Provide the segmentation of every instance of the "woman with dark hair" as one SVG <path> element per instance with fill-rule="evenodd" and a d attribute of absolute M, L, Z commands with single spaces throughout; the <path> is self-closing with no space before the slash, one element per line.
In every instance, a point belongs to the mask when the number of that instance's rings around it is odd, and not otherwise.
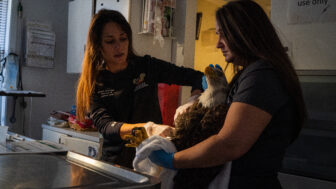
<path fill-rule="evenodd" d="M 132 31 L 130 26 L 121 13 L 111 10 L 100 10 L 93 18 L 90 25 L 83 62 L 81 75 L 78 83 L 76 100 L 77 112 L 77 117 L 81 122 L 88 113 L 95 126 L 104 137 L 103 154 L 103 160 L 113 160 L 113 162 L 124 166 L 131 167 L 135 152 L 133 148 L 124 148 L 125 136 L 131 134 L 132 129 L 136 127 L 143 127 L 147 121 L 151 121 L 160 124 L 162 121 L 158 97 L 158 83 L 163 83 L 192 86 L 192 95 L 201 93 L 202 89 L 202 73 L 189 68 L 178 67 L 170 63 L 151 57 L 147 55 L 143 57 L 136 56 L 132 47 Z M 163 134 L 172 132 L 172 127 L 161 125 L 154 125 L 152 129 L 159 129 Z"/>
<path fill-rule="evenodd" d="M 273 26 L 262 8 L 252 0 L 235 0 L 228 3 L 216 11 L 216 32 L 219 37 L 217 46 L 222 52 L 227 62 L 234 64 L 238 73 L 230 84 L 230 90 L 226 101 L 229 107 L 223 126 L 217 134 L 189 148 L 174 154 L 168 154 L 161 150 L 152 152 L 150 159 L 157 164 L 169 168 L 181 169 L 209 167 L 216 166 L 232 161 L 229 186 L 230 189 L 251 188 L 282 188 L 277 178 L 277 174 L 281 167 L 282 160 L 286 149 L 298 135 L 306 117 L 306 111 L 299 81 L 292 64 Z"/>

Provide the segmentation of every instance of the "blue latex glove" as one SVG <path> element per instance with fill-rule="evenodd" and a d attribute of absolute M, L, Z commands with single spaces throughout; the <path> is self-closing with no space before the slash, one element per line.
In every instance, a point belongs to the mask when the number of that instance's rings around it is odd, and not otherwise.
<path fill-rule="evenodd" d="M 202 77 L 202 86 L 203 90 L 206 90 L 208 87 L 206 79 L 206 77 L 204 74 Z"/>
<path fill-rule="evenodd" d="M 215 67 L 216 68 L 222 71 L 223 71 L 223 70 L 220 65 L 216 64 Z"/>
<path fill-rule="evenodd" d="M 149 159 L 154 163 L 162 167 L 168 168 L 171 169 L 176 169 L 173 167 L 173 163 L 174 153 L 168 153 L 163 150 L 158 150 L 151 152 L 151 154 L 149 155 Z"/>

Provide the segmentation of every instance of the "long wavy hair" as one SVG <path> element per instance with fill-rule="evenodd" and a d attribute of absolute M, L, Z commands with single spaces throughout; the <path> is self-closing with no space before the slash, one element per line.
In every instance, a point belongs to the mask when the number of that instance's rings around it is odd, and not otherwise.
<path fill-rule="evenodd" d="M 262 8 L 258 4 L 251 0 L 235 0 L 227 3 L 216 11 L 216 18 L 220 31 L 233 54 L 236 56 L 234 64 L 237 72 L 238 65 L 245 67 L 251 63 L 259 59 L 263 60 L 274 67 L 282 81 L 290 96 L 294 101 L 298 117 L 297 118 L 297 123 L 300 128 L 302 127 L 307 114 L 305 105 L 299 80 L 295 71 L 293 65 L 272 24 Z"/>
<path fill-rule="evenodd" d="M 132 44 L 132 31 L 130 25 L 122 14 L 117 11 L 111 10 L 102 9 L 98 13 L 94 15 L 91 21 L 88 33 L 86 47 L 82 64 L 82 71 L 80 77 L 78 81 L 76 97 L 76 115 L 78 120 L 82 121 L 85 119 L 85 115 L 90 111 L 90 107 L 91 97 L 93 93 L 95 86 L 96 81 L 100 70 L 104 69 L 104 61 L 102 53 L 102 32 L 105 25 L 110 22 L 113 22 L 119 25 L 126 34 L 128 38 L 129 42 L 128 53 L 128 60 L 135 55 Z"/>

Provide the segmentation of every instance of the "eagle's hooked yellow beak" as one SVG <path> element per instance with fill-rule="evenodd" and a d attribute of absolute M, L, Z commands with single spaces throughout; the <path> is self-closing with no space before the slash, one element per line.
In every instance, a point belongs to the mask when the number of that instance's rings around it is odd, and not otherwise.
<path fill-rule="evenodd" d="M 215 70 L 216 68 L 207 67 L 206 66 L 205 71 L 204 73 L 207 79 L 208 80 L 212 81 L 216 81 L 219 80 L 219 76 L 217 72 Z"/>

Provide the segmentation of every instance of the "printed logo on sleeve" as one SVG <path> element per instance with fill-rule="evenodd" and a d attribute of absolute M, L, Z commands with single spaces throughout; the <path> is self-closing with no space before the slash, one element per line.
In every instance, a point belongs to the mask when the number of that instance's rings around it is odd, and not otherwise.
<path fill-rule="evenodd" d="M 115 89 L 103 89 L 105 90 L 100 90 L 97 92 L 101 97 L 102 98 L 114 96 L 119 96 L 123 91 L 124 90 L 120 90 L 116 91 Z"/>

